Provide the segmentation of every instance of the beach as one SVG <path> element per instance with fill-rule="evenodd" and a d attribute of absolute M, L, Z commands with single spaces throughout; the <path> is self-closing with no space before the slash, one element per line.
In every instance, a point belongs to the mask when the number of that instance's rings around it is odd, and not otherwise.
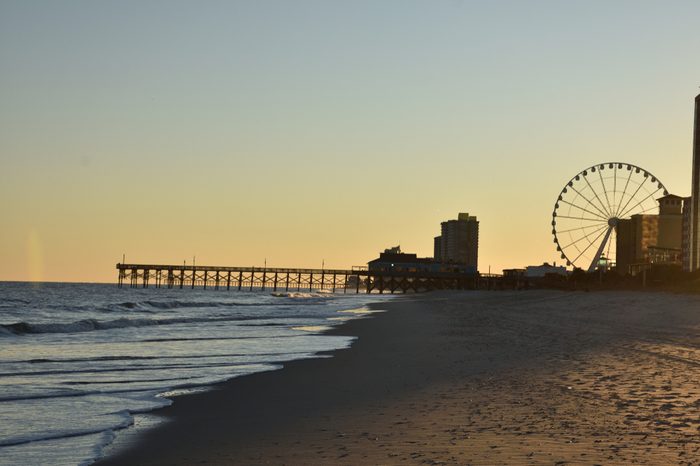
<path fill-rule="evenodd" d="M 330 333 L 359 337 L 350 348 L 333 352 L 332 357 L 286 362 L 282 370 L 243 376 L 214 386 L 211 391 L 177 397 L 172 405 L 154 412 L 166 422 L 140 435 L 129 447 L 117 450 L 97 465 L 288 464 L 696 464 L 700 458 L 700 331 L 700 296 L 663 293 L 623 292 L 565 292 L 539 290 L 522 292 L 442 292 L 402 297 L 375 305 L 384 312 L 331 329 Z"/>

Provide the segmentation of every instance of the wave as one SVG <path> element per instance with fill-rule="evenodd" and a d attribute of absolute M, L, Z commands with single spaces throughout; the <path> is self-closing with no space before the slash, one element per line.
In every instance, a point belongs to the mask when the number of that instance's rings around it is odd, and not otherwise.
<path fill-rule="evenodd" d="M 9 324 L 0 324 L 0 336 L 56 333 L 75 333 L 133 327 L 140 327 L 169 325 L 187 323 L 224 322 L 248 321 L 284 318 L 277 315 L 257 315 L 255 316 L 220 317 L 209 318 L 193 317 L 152 319 L 146 318 L 121 318 L 112 320 L 102 321 L 95 319 L 84 319 L 67 323 L 37 323 L 21 322 Z M 294 315 L 294 319 L 314 317 Z"/>
<path fill-rule="evenodd" d="M 64 311 L 87 311 L 109 313 L 113 312 L 134 311 L 144 313 L 156 313 L 164 310 L 192 308 L 190 309 L 212 308 L 253 307 L 268 306 L 274 303 L 266 302 L 242 302 L 218 300 L 206 301 L 176 300 L 162 301 L 146 300 L 144 301 L 127 301 L 109 304 L 95 305 L 85 304 L 81 305 L 49 304 L 40 306 L 48 309 Z M 319 298 L 329 298 L 333 294 L 325 290 L 320 290 L 316 292 L 272 292 L 270 296 L 281 298 L 292 298 L 284 302 L 285 306 L 300 305 L 310 305 L 321 304 Z M 18 305 L 31 305 L 31 301 L 11 298 L 0 298 L 0 309 L 11 309 Z M 274 305 L 280 305 L 277 301 Z M 3 330 L 0 329 L 0 336 Z"/>
<path fill-rule="evenodd" d="M 283 364 L 275 362 L 263 362 L 259 363 L 255 363 L 232 365 L 227 367 L 235 367 L 248 370 L 217 377 L 217 380 L 212 380 L 210 376 L 205 375 L 186 378 L 172 379 L 182 381 L 177 383 L 155 388 L 146 388 L 142 387 L 99 390 L 78 390 L 72 387 L 65 387 L 69 389 L 62 391 L 57 391 L 33 394 L 0 394 L 0 402 L 10 402 L 28 400 L 35 400 L 61 398 L 70 398 L 83 397 L 93 395 L 114 395 L 136 393 L 146 393 L 148 392 L 159 393 L 176 389 L 181 389 L 205 387 L 241 376 L 261 372 L 265 372 L 278 370 L 282 368 Z M 149 412 L 154 408 L 143 410 L 143 412 Z M 131 409 L 129 411 L 134 413 L 139 411 Z M 172 401 L 165 399 L 169 405 Z M 322 359 L 323 355 L 318 356 L 313 355 Z M 201 379 L 200 381 L 192 382 L 197 379 Z"/>
<path fill-rule="evenodd" d="M 276 297 L 285 298 L 304 299 L 328 298 L 332 297 L 332 292 L 328 290 L 320 290 L 316 292 L 274 292 L 269 295 Z"/>
<path fill-rule="evenodd" d="M 66 310 L 96 310 L 109 312 L 129 310 L 132 311 L 147 312 L 151 313 L 163 310 L 186 308 L 224 308 L 241 306 L 252 307 L 269 305 L 265 303 L 249 303 L 226 301 L 183 301 L 179 300 L 161 301 L 145 300 L 147 301 L 128 301 L 111 304 L 95 309 L 94 307 L 86 306 L 73 306 L 69 307 L 63 306 L 55 306 L 55 308 Z"/>
<path fill-rule="evenodd" d="M 180 363 L 162 364 L 147 366 L 133 366 L 98 368 L 72 369 L 42 370 L 34 371 L 0 372 L 0 377 L 20 377 L 65 374 L 92 374 L 122 372 L 135 372 L 146 371 L 167 370 L 213 368 L 238 368 L 255 364 L 265 363 L 270 361 L 223 362 L 212 362 L 204 364 L 193 361 L 189 363 Z M 308 352 L 296 352 L 269 354 L 269 356 L 275 356 L 285 359 L 289 358 L 296 359 L 303 359 L 303 356 L 313 355 L 316 357 L 323 357 L 307 351 Z M 108 383 L 134 383 L 130 380 L 123 380 L 121 381 L 113 381 Z M 79 382 L 82 383 L 106 383 L 102 381 L 94 382 Z M 239 356 L 252 357 L 252 355 L 241 355 Z M 179 377 L 174 380 L 181 380 L 183 377 Z"/>
<path fill-rule="evenodd" d="M 130 411 L 124 410 L 113 414 L 121 416 L 121 419 L 108 426 L 101 425 L 91 428 L 73 429 L 62 431 L 31 434 L 25 435 L 21 435 L 0 439 L 0 447 L 4 447 L 25 444 L 31 442 L 69 438 L 105 432 L 111 432 L 131 426 L 134 421 Z"/>
<path fill-rule="evenodd" d="M 167 359 L 188 359 L 219 358 L 253 356 L 271 356 L 284 355 L 307 354 L 309 351 L 279 351 L 275 352 L 249 352 L 204 354 L 182 355 L 135 356 L 124 355 L 122 356 L 102 356 L 82 358 L 61 358 L 51 359 L 45 358 L 22 360 L 6 360 L 0 361 L 0 367 L 7 364 L 29 363 L 30 364 L 59 364 L 81 362 L 110 362 L 114 361 L 118 362 L 127 361 L 145 361 Z"/>
<path fill-rule="evenodd" d="M 8 298 L 7 297 L 2 299 L 3 303 L 15 304 L 30 304 L 30 301 L 25 299 L 15 298 Z"/>
<path fill-rule="evenodd" d="M 221 307 L 244 306 L 250 306 L 250 307 L 267 305 L 264 303 L 245 303 L 226 301 L 182 301 L 178 300 L 168 301 L 150 301 L 134 302 L 122 302 L 113 306 L 124 309 L 137 309 L 141 310 L 150 308 L 161 310 L 166 309 L 189 308 L 202 308 Z"/>
<path fill-rule="evenodd" d="M 104 305 L 96 307 L 89 305 L 48 305 L 47 308 L 51 309 L 71 311 L 98 311 L 105 312 L 126 311 L 124 310 L 152 313 L 164 310 L 190 308 L 194 309 L 211 308 L 252 307 L 268 306 L 272 303 L 264 302 L 259 302 L 255 303 L 249 302 L 223 301 L 219 300 L 215 301 L 197 301 L 179 300 L 161 301 L 147 300 L 145 301 L 128 301 Z M 288 301 L 285 305 L 307 304 L 315 304 L 320 297 L 328 298 L 328 293 L 281 292 L 283 293 L 271 293 L 276 297 L 303 298 L 307 299 L 307 302 Z M 24 304 L 31 304 L 28 301 Z"/>

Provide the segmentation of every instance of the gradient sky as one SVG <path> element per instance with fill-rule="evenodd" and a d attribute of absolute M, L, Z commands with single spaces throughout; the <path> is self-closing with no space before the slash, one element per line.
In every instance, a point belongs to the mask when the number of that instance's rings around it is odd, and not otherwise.
<path fill-rule="evenodd" d="M 365 264 L 382 249 L 400 243 L 403 250 L 429 256 L 441 222 L 465 211 L 481 221 L 480 271 L 487 271 L 557 260 L 549 226 L 553 202 L 567 179 L 594 163 L 619 160 L 638 164 L 658 176 L 672 193 L 689 195 L 694 98 L 700 85 L 700 3 L 696 1 L 325 1 L 3 1 L 0 9 L 0 280 L 116 281 L 114 266 L 126 252 L 127 262 L 181 263 L 196 254 L 198 264 L 291 266 L 342 267 Z"/>

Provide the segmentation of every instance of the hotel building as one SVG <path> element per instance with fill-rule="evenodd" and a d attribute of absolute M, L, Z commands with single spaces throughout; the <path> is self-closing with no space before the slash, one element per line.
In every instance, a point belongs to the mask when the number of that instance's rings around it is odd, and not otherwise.
<path fill-rule="evenodd" d="M 658 199 L 659 207 L 659 215 L 643 214 L 634 215 L 628 219 L 622 219 L 618 222 L 616 248 L 616 267 L 621 274 L 634 273 L 634 266 L 645 264 L 676 264 L 680 266 L 683 235 L 683 216 L 682 209 L 684 199 L 678 196 L 670 194 Z"/>
<path fill-rule="evenodd" d="M 478 266 L 479 223 L 476 216 L 471 216 L 467 213 L 459 213 L 457 219 L 445 221 L 441 223 L 441 235 L 434 238 L 434 259 L 439 262 L 446 263 L 464 264 L 472 267 L 476 270 Z"/>
<path fill-rule="evenodd" d="M 689 271 L 695 271 L 700 269 L 700 94 L 695 99 L 695 114 L 694 127 L 693 150 L 692 180 L 690 220 L 690 228 L 689 267 Z"/>

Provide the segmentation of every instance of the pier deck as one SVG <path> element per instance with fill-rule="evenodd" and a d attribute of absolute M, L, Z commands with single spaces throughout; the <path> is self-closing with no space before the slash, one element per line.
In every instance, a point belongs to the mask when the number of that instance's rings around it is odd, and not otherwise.
<path fill-rule="evenodd" d="M 118 271 L 118 286 L 169 288 L 196 288 L 220 290 L 281 291 L 306 291 L 329 290 L 333 292 L 398 293 L 420 292 L 440 289 L 476 289 L 479 285 L 479 275 L 450 273 L 392 272 L 352 269 L 324 269 L 249 267 L 205 266 L 153 264 L 128 264 L 118 263 L 116 267 Z"/>

